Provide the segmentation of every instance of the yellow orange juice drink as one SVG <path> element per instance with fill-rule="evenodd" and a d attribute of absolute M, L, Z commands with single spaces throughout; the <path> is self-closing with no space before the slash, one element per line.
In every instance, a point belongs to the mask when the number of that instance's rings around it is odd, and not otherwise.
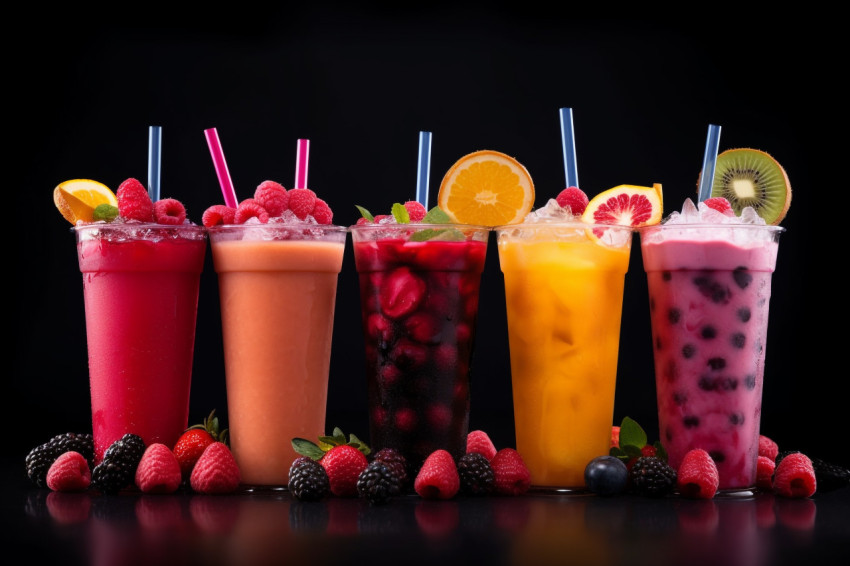
<path fill-rule="evenodd" d="M 213 262 L 218 275 L 225 363 L 230 442 L 234 456 L 240 468 L 243 483 L 249 486 L 287 486 L 289 468 L 297 456 L 290 441 L 295 437 L 313 438 L 324 434 L 331 345 L 338 275 L 342 267 L 346 228 L 330 225 L 293 226 L 285 224 L 246 224 L 240 225 L 222 225 L 209 228 Z"/>
<path fill-rule="evenodd" d="M 524 224 L 497 228 L 497 242 L 501 269 L 504 275 L 517 448 L 529 468 L 532 485 L 542 487 L 579 488 L 584 487 L 584 470 L 590 459 L 608 453 L 613 415 L 624 280 L 628 268 L 633 230 L 623 226 L 598 226 L 596 235 L 588 224 L 580 222 L 548 223 Z"/>

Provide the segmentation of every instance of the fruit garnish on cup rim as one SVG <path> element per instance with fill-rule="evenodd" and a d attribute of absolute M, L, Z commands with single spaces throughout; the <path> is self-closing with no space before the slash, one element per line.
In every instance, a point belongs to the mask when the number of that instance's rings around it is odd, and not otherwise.
<path fill-rule="evenodd" d="M 356 226 L 371 225 L 410 225 L 411 231 L 408 240 L 413 241 L 440 240 L 447 241 L 463 241 L 466 237 L 458 230 L 447 228 L 430 228 L 416 229 L 416 224 L 455 224 L 448 214 L 439 207 L 434 207 L 426 212 L 425 206 L 416 201 L 408 201 L 404 203 L 393 203 L 390 214 L 373 215 L 368 209 L 359 205 L 355 205 L 362 217 L 356 221 Z"/>
<path fill-rule="evenodd" d="M 584 222 L 598 224 L 611 224 L 629 226 L 634 228 L 658 224 L 662 220 L 663 204 L 661 183 L 656 183 L 651 187 L 628 185 L 620 185 L 602 192 L 593 197 L 589 202 L 581 217 Z"/>
<path fill-rule="evenodd" d="M 118 202 L 116 196 L 109 187 L 97 181 L 89 179 L 72 179 L 60 183 L 54 188 L 53 195 L 54 204 L 65 219 L 74 225 L 79 221 L 88 223 L 102 218 L 96 218 L 95 211 L 102 205 L 109 205 L 117 210 Z"/>
<path fill-rule="evenodd" d="M 723 197 L 728 201 L 736 216 L 740 216 L 744 208 L 751 207 L 770 225 L 778 225 L 785 217 L 789 209 L 792 195 L 790 182 L 785 170 L 774 157 L 763 151 L 750 148 L 728 149 L 718 154 L 715 166 L 715 173 L 710 197 Z M 699 175 L 697 185 L 699 188 Z"/>
<path fill-rule="evenodd" d="M 462 156 L 446 173 L 439 188 L 438 199 L 439 208 L 445 211 L 454 222 L 492 227 L 522 222 L 533 206 L 535 195 L 533 180 L 525 167 L 514 158 L 500 152 L 491 150 L 481 150 Z"/>

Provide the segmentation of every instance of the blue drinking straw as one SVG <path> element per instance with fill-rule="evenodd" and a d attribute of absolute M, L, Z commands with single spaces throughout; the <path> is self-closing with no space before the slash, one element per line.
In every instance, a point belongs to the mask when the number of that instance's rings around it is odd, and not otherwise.
<path fill-rule="evenodd" d="M 416 200 L 425 207 L 426 211 L 428 208 L 428 200 L 430 165 L 431 137 L 431 132 L 424 131 L 420 131 L 419 136 L 419 148 L 417 178 Z"/>
<path fill-rule="evenodd" d="M 698 201 L 701 202 L 710 198 L 712 189 L 719 144 L 719 140 L 721 127 L 717 125 L 709 124 L 707 138 L 704 153 L 702 170 L 701 172 L 698 191 Z"/>
<path fill-rule="evenodd" d="M 578 182 L 573 122 L 572 109 L 568 107 L 560 108 L 560 115 L 562 138 L 562 146 L 566 180 L 566 187 L 579 187 Z"/>
<path fill-rule="evenodd" d="M 155 202 L 160 199 L 160 176 L 161 154 L 161 126 L 149 126 L 149 144 L 148 167 L 148 189 L 151 200 Z"/>

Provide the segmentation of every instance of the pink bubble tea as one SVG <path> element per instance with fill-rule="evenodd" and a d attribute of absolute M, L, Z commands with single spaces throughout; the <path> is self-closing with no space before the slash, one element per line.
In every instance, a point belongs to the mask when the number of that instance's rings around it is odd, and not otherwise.
<path fill-rule="evenodd" d="M 707 450 L 717 464 L 721 491 L 747 490 L 755 487 L 771 278 L 777 258 L 779 233 L 784 229 L 776 226 L 752 225 L 663 224 L 640 229 L 641 248 L 648 284 L 657 395 L 660 438 L 672 467 L 677 468 L 685 454 L 694 447 Z"/>

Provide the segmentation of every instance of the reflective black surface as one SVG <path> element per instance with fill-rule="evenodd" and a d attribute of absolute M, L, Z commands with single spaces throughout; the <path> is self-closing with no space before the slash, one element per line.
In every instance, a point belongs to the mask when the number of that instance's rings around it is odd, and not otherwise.
<path fill-rule="evenodd" d="M 675 498 L 654 499 L 632 496 L 604 498 L 591 495 L 458 497 L 447 501 L 428 501 L 413 495 L 400 497 L 383 506 L 371 506 L 365 500 L 332 498 L 316 503 L 299 502 L 285 491 L 212 496 L 181 492 L 171 495 L 146 495 L 133 491 L 107 497 L 96 492 L 62 493 L 32 487 L 19 471 L 6 468 L 2 499 L 2 534 L 12 551 L 31 563 L 94 564 L 203 564 L 208 566 L 238 564 L 523 564 L 654 565 L 670 564 L 742 566 L 785 564 L 844 565 L 850 562 L 850 487 L 819 494 L 807 499 L 786 499 L 763 493 L 750 497 L 721 497 L 706 501 Z"/>

